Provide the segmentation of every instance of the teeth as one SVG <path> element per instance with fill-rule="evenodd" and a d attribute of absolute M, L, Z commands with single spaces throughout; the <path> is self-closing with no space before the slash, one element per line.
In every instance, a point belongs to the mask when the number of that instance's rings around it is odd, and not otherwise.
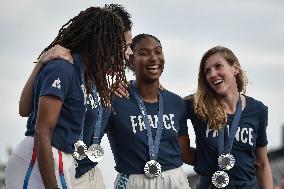
<path fill-rule="evenodd" d="M 159 67 L 159 65 L 151 65 L 153 66 L 148 66 L 148 69 L 158 69 Z"/>
<path fill-rule="evenodd" d="M 224 80 L 218 79 L 220 80 L 217 80 L 213 82 L 214 84 L 215 85 L 216 85 L 222 82 Z"/>

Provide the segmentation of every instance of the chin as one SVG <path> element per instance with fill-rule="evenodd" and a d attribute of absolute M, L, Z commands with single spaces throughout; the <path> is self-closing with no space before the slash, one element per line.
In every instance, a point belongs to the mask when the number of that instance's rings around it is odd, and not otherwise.
<path fill-rule="evenodd" d="M 147 82 L 145 83 L 152 83 L 159 82 L 159 77 L 154 77 L 156 78 L 150 77 L 152 78 L 147 78 L 143 79 Z"/>
<path fill-rule="evenodd" d="M 216 94 L 220 96 L 226 96 L 226 92 L 223 90 L 217 89 L 213 89 Z"/>

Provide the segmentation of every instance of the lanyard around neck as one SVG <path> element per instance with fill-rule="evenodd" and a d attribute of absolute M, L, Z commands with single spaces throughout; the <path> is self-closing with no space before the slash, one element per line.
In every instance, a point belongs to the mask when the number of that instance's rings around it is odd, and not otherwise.
<path fill-rule="evenodd" d="M 224 143 L 224 139 L 225 137 L 224 132 L 224 128 L 225 126 L 220 129 L 218 133 L 218 155 L 222 154 L 223 153 L 227 154 L 230 153 L 233 145 L 233 143 L 237 129 L 237 127 L 239 123 L 241 117 L 242 111 L 242 103 L 241 96 L 239 96 L 239 100 L 238 100 L 236 112 L 233 119 L 231 126 L 230 133 L 229 131 L 229 136 L 226 146 Z"/>
<path fill-rule="evenodd" d="M 132 86 L 132 88 L 134 92 L 134 96 L 138 104 L 139 109 L 141 114 L 142 114 L 143 120 L 146 127 L 148 142 L 150 159 L 152 160 L 156 160 L 157 158 L 159 148 L 161 137 L 163 126 L 163 101 L 161 93 L 159 91 L 159 100 L 158 98 L 159 103 L 158 118 L 158 122 L 157 129 L 154 142 L 153 141 L 153 137 L 149 121 L 145 106 L 143 100 L 139 94 L 137 87 L 135 83 L 133 83 Z"/>

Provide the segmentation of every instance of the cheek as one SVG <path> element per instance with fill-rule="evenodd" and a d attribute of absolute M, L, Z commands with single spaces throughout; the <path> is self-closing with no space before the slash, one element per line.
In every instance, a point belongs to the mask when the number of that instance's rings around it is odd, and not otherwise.
<path fill-rule="evenodd" d="M 208 74 L 204 74 L 205 82 L 208 82 L 206 83 L 210 84 L 210 75 Z"/>

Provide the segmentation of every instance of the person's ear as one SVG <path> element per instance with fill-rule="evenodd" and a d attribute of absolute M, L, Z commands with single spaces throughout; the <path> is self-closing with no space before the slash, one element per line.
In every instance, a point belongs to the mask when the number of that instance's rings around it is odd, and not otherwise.
<path fill-rule="evenodd" d="M 233 66 L 234 68 L 234 74 L 235 76 L 239 74 L 240 72 L 240 64 L 237 62 L 235 62 Z"/>

